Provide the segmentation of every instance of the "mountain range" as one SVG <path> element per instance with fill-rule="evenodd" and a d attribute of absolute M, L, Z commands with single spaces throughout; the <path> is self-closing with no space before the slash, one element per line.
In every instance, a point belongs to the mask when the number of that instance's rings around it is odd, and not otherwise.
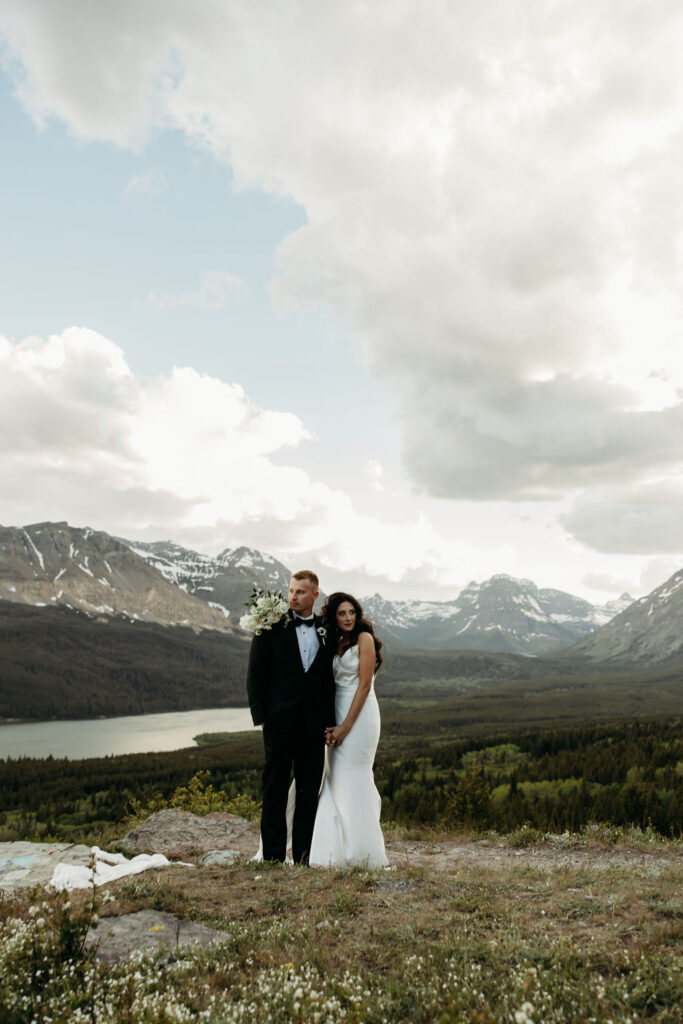
<path fill-rule="evenodd" d="M 378 594 L 362 600 L 365 611 L 382 635 L 406 646 L 540 655 L 567 647 L 603 625 L 633 601 L 627 593 L 606 605 L 596 605 L 563 591 L 538 588 L 529 580 L 497 575 L 482 583 L 471 582 L 455 600 L 441 602 L 417 601 L 389 601 Z M 227 549 L 215 557 L 200 554 L 170 542 L 145 543 L 122 541 L 154 567 L 170 582 L 222 612 L 234 622 L 238 621 L 253 586 L 286 592 L 292 571 L 272 556 L 246 547 Z"/>
<path fill-rule="evenodd" d="M 198 553 L 170 541 L 148 543 L 117 538 L 104 532 L 47 522 L 20 528 L 0 528 L 0 598 L 39 608 L 64 606 L 84 612 L 101 623 L 115 619 L 234 634 L 236 639 L 247 640 L 237 624 L 253 587 L 287 592 L 291 570 L 273 556 L 247 547 L 227 548 L 216 557 Z M 560 590 L 537 587 L 532 581 L 499 574 L 481 583 L 471 582 L 457 597 L 446 601 L 390 601 L 377 594 L 361 600 L 380 634 L 396 647 L 509 653 L 538 656 L 562 652 L 582 660 L 605 661 L 633 658 L 643 664 L 674 656 L 682 649 L 683 569 L 651 594 L 634 602 L 628 593 L 605 605 L 596 605 Z"/>
<path fill-rule="evenodd" d="M 364 601 L 364 610 L 383 633 L 413 647 L 491 651 L 533 655 L 546 654 L 569 646 L 606 623 L 616 614 L 632 603 L 632 598 L 626 594 L 606 605 L 594 605 L 583 599 L 559 590 L 539 588 L 531 581 L 498 574 L 481 583 L 471 582 L 454 600 L 442 602 L 409 601 L 397 602 L 387 601 L 378 594 Z"/>
<path fill-rule="evenodd" d="M 121 540 L 128 548 L 161 574 L 165 580 L 219 612 L 233 623 L 237 623 L 244 612 L 244 606 L 255 586 L 265 590 L 275 590 L 287 593 L 292 571 L 272 556 L 243 546 L 232 550 L 228 548 L 214 557 L 186 549 L 171 541 L 147 543 Z"/>
<path fill-rule="evenodd" d="M 225 611 L 197 599 L 162 573 L 125 543 L 103 532 L 72 527 L 66 522 L 53 523 L 47 522 L 20 528 L 0 528 L 0 598 L 40 607 L 62 606 L 81 610 L 94 617 L 122 616 L 127 619 L 230 632 L 234 629 Z"/>

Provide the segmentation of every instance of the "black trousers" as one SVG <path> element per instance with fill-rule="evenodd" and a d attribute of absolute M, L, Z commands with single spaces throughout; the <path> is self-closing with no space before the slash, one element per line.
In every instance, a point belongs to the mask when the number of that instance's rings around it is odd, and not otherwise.
<path fill-rule="evenodd" d="M 292 769 L 296 786 L 296 806 L 294 815 L 292 837 L 292 855 L 296 863 L 308 863 L 319 792 L 324 766 L 324 736 L 322 728 L 316 736 L 308 727 L 301 706 L 276 712 L 267 718 L 263 728 L 265 755 L 261 832 L 264 860 L 285 861 L 287 837 L 286 809 Z"/>

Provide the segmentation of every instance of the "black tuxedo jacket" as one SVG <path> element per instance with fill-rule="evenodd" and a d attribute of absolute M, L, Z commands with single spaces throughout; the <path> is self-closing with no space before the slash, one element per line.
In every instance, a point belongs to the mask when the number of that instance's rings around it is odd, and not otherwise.
<path fill-rule="evenodd" d="M 286 616 L 271 628 L 252 638 L 247 675 L 247 690 L 253 722 L 258 725 L 281 712 L 300 706 L 309 731 L 322 735 L 324 729 L 335 724 L 334 683 L 332 668 L 332 639 L 321 637 L 319 649 L 308 672 L 304 671 L 292 615 L 289 611 Z M 321 621 L 317 615 L 315 629 L 319 627 Z"/>

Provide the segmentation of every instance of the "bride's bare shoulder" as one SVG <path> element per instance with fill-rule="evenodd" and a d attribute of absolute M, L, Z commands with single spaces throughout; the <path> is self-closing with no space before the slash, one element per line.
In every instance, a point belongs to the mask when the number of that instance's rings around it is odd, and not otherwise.
<path fill-rule="evenodd" d="M 358 644 L 359 652 L 364 650 L 372 648 L 374 651 L 374 641 L 370 633 L 366 632 L 360 632 L 358 639 Z"/>

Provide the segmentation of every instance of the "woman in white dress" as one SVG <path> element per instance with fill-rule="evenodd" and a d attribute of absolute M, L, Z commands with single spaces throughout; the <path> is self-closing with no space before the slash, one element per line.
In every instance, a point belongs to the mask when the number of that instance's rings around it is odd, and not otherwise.
<path fill-rule="evenodd" d="M 334 654 L 334 663 L 336 726 L 326 731 L 327 746 L 325 772 L 318 805 L 309 860 L 310 865 L 329 866 L 362 865 L 373 868 L 385 866 L 387 861 L 380 823 L 381 800 L 375 785 L 372 768 L 380 733 L 380 715 L 373 684 L 376 671 L 382 663 L 381 642 L 375 635 L 371 623 L 363 617 L 362 607 L 354 597 L 345 593 L 335 593 L 329 597 L 322 614 Z"/>

